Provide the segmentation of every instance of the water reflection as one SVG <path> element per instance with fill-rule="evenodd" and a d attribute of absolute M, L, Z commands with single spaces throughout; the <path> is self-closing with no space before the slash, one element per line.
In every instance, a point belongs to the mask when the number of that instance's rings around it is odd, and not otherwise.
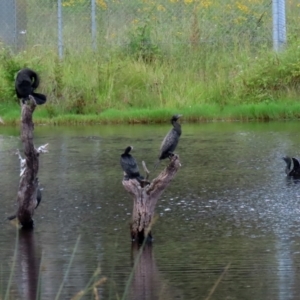
<path fill-rule="evenodd" d="M 278 269 L 278 273 L 279 281 L 278 279 L 279 288 L 279 292 L 278 299 L 281 300 L 289 299 L 293 299 L 294 294 L 293 287 L 295 284 L 294 264 L 290 249 L 288 248 L 289 241 L 279 240 L 278 241 L 276 246 L 277 250 Z"/>
<path fill-rule="evenodd" d="M 183 134 L 176 150 L 180 156 L 182 167 L 158 202 L 157 209 L 158 220 L 153 228 L 154 244 L 152 248 L 145 248 L 129 289 L 129 297 L 137 297 L 155 300 L 163 294 L 166 299 L 205 299 L 230 261 L 230 268 L 214 292 L 212 299 L 296 299 L 300 291 L 297 283 L 300 279 L 300 193 L 298 181 L 287 179 L 284 172 L 285 164 L 282 160 L 283 155 L 298 156 L 300 140 L 298 133 L 299 122 L 284 123 L 213 124 L 182 124 Z M 170 127 L 166 125 L 72 127 L 35 127 L 35 144 L 40 145 L 49 142 L 49 153 L 41 155 L 39 177 L 43 189 L 43 201 L 34 215 L 35 227 L 33 235 L 20 237 L 19 252 L 16 264 L 21 272 L 15 272 L 12 289 L 16 299 L 32 297 L 37 287 L 40 259 L 43 252 L 43 265 L 40 276 L 42 282 L 40 294 L 43 300 L 54 300 L 67 269 L 78 235 L 82 237 L 61 296 L 62 299 L 70 299 L 86 286 L 97 266 L 101 266 L 101 275 L 108 277 L 108 283 L 101 287 L 99 293 L 103 299 L 116 299 L 123 294 L 132 270 L 133 259 L 137 254 L 137 249 L 131 249 L 131 244 L 128 224 L 131 219 L 132 199 L 122 186 L 122 171 L 119 165 L 119 157 L 127 145 L 134 145 L 136 161 L 145 160 L 149 168 L 156 161 L 160 142 Z M 0 215 L 4 216 L 16 211 L 16 196 L 19 180 L 19 163 L 17 157 L 11 154 L 20 147 L 19 128 L 0 128 L 0 168 L 2 176 L 0 183 L 1 198 Z M 4 223 L 0 235 L 0 256 L 3 291 L 10 273 L 14 247 L 14 233 L 8 223 Z M 149 174 L 154 178 L 160 170 Z M 29 264 L 35 266 L 30 274 Z M 162 162 L 161 168 L 168 162 Z"/>
<path fill-rule="evenodd" d="M 36 243 L 35 239 L 34 230 L 22 230 L 22 228 L 19 232 L 18 247 L 18 251 L 17 266 L 16 270 L 17 274 L 19 292 L 20 290 L 21 299 L 40 299 L 40 292 L 38 288 L 39 278 L 40 265 L 41 261 L 41 253 L 40 248 Z"/>
<path fill-rule="evenodd" d="M 159 271 L 152 250 L 152 243 L 147 243 L 143 246 L 141 246 L 136 243 L 132 243 L 131 256 L 132 263 L 132 267 L 134 271 L 132 282 L 130 285 L 130 295 L 128 299 L 135 300 L 144 300 L 163 299 L 167 300 L 180 299 L 180 293 L 173 287 L 172 289 L 166 280 L 164 280 Z"/>

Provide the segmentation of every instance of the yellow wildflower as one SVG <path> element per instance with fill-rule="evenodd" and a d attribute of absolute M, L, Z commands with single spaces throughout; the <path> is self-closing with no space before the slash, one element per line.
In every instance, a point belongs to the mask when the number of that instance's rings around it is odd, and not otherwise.
<path fill-rule="evenodd" d="M 96 0 L 96 2 L 101 8 L 105 10 L 106 8 L 107 10 L 107 5 L 105 1 L 106 0 Z"/>
<path fill-rule="evenodd" d="M 131 23 L 135 25 L 135 24 L 139 23 L 139 19 L 134 19 L 134 21 L 133 19 Z"/>
<path fill-rule="evenodd" d="M 63 7 L 67 7 L 74 6 L 75 5 L 74 0 L 69 0 L 71 1 L 64 1 L 62 4 Z"/>
<path fill-rule="evenodd" d="M 157 6 L 157 10 L 160 11 L 164 11 L 167 9 L 162 5 L 160 4 Z"/>
<path fill-rule="evenodd" d="M 249 13 L 249 8 L 245 5 L 240 2 L 236 2 L 237 8 L 243 12 L 245 13 Z"/>
<path fill-rule="evenodd" d="M 238 16 L 235 20 L 234 18 L 234 23 L 239 24 L 240 24 L 246 21 L 247 19 L 244 17 L 239 16 L 239 18 Z"/>
<path fill-rule="evenodd" d="M 207 8 L 211 6 L 212 5 L 212 1 L 207 0 L 204 0 L 200 1 L 200 2 L 199 6 L 205 8 Z"/>

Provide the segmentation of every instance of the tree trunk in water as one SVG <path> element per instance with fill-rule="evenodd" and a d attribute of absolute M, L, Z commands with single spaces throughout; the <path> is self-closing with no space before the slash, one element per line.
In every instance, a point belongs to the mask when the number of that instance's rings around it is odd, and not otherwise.
<path fill-rule="evenodd" d="M 169 165 L 149 184 L 142 186 L 138 181 L 134 179 L 126 180 L 123 179 L 122 183 L 124 187 L 129 193 L 133 195 L 133 210 L 131 226 L 131 239 L 140 243 L 143 242 L 144 238 L 152 238 L 151 231 L 151 227 L 153 220 L 154 213 L 156 204 L 160 196 L 167 187 L 177 172 L 181 165 L 180 163 L 179 156 L 175 154 L 171 159 Z"/>
<path fill-rule="evenodd" d="M 45 148 L 47 145 L 39 147 L 38 149 L 35 149 L 33 142 L 33 137 L 34 125 L 32 119 L 32 115 L 34 111 L 36 106 L 35 101 L 31 100 L 22 105 L 21 118 L 21 140 L 23 145 L 25 158 L 23 160 L 19 153 L 19 157 L 21 162 L 21 176 L 17 198 L 17 203 L 18 207 L 16 215 L 23 228 L 33 228 L 33 218 L 34 211 L 37 205 L 37 200 L 38 186 L 39 184 L 37 176 L 39 168 L 39 152 L 46 152 Z"/>

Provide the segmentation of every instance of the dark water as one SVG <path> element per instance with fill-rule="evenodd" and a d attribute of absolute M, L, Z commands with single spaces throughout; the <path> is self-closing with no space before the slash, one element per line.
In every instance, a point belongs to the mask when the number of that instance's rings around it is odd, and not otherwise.
<path fill-rule="evenodd" d="M 101 299 L 122 299 L 127 283 L 128 299 L 150 300 L 167 299 L 300 299 L 300 183 L 285 178 L 283 155 L 300 155 L 299 122 L 288 123 L 212 124 L 183 125 L 183 134 L 176 152 L 180 155 L 182 166 L 175 178 L 160 199 L 156 210 L 158 218 L 153 229 L 154 243 L 142 253 L 132 279 L 128 281 L 138 250 L 131 247 L 129 232 L 132 204 L 131 196 L 121 187 L 122 173 L 119 164 L 119 156 L 126 146 L 133 145 L 135 158 L 140 162 L 144 158 L 150 169 L 156 159 L 160 142 L 171 126 L 105 126 L 64 128 L 60 127 L 35 127 L 35 145 L 49 143 L 49 153 L 41 155 L 39 176 L 43 191 L 43 200 L 35 215 L 35 228 L 33 232 L 18 232 L 11 223 L 3 221 L 0 233 L 0 298 L 3 299 L 8 287 L 12 299 L 35 299 L 35 295 L 40 293 L 40 299 L 55 299 L 66 272 L 69 272 L 59 299 L 70 299 L 87 285 L 97 267 L 101 268 L 101 276 L 107 277 L 107 282 L 97 288 Z M 18 128 L 0 128 L 0 181 L 1 201 L 0 216 L 4 217 L 14 212 L 19 179 L 19 161 L 13 153 L 20 145 Z M 80 236 L 72 265 L 68 268 L 75 245 Z M 83 299 L 95 299 L 89 293 Z"/>

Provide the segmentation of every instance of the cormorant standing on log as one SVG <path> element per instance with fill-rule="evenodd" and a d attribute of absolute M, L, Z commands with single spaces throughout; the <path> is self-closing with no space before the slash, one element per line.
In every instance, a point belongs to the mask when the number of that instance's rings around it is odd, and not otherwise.
<path fill-rule="evenodd" d="M 36 93 L 34 91 L 39 85 L 40 81 L 39 77 L 37 73 L 31 69 L 27 68 L 22 68 L 17 74 L 17 76 L 15 82 L 15 90 L 18 98 L 21 99 L 24 105 L 25 101 L 29 100 L 29 96 L 32 96 L 37 104 L 40 105 L 45 103 L 47 99 L 46 100 L 46 96 L 42 94 Z"/>
<path fill-rule="evenodd" d="M 300 165 L 299 160 L 293 157 L 291 157 L 285 156 L 287 157 L 283 157 L 283 159 L 286 163 L 286 166 L 285 171 L 287 175 L 287 176 L 291 176 L 300 177 Z"/>
<path fill-rule="evenodd" d="M 177 145 L 182 132 L 181 129 L 181 125 L 177 122 L 178 120 L 182 115 L 177 114 L 172 117 L 171 120 L 173 127 L 167 134 L 162 142 L 160 149 L 160 154 L 159 159 L 155 166 L 155 168 L 156 168 L 160 161 L 169 157 L 173 156 L 173 153 L 176 148 Z"/>
<path fill-rule="evenodd" d="M 41 190 L 39 187 L 37 190 L 37 195 L 36 200 L 37 198 L 37 204 L 35 208 L 36 210 L 39 205 L 42 199 L 42 195 Z"/>
<path fill-rule="evenodd" d="M 127 179 L 136 179 L 140 182 L 144 179 L 143 176 L 140 175 L 138 166 L 133 156 L 128 153 L 134 148 L 132 146 L 128 146 L 123 153 L 120 158 L 120 163 L 123 170 L 126 174 Z"/>
<path fill-rule="evenodd" d="M 37 191 L 37 195 L 36 197 L 37 203 L 35 208 L 36 210 L 39 205 L 42 199 L 42 195 L 41 190 L 38 186 Z M 15 214 L 13 215 L 12 215 L 8 217 L 7 216 L 7 220 L 11 220 L 10 221 L 16 218 L 18 216 Z"/>

